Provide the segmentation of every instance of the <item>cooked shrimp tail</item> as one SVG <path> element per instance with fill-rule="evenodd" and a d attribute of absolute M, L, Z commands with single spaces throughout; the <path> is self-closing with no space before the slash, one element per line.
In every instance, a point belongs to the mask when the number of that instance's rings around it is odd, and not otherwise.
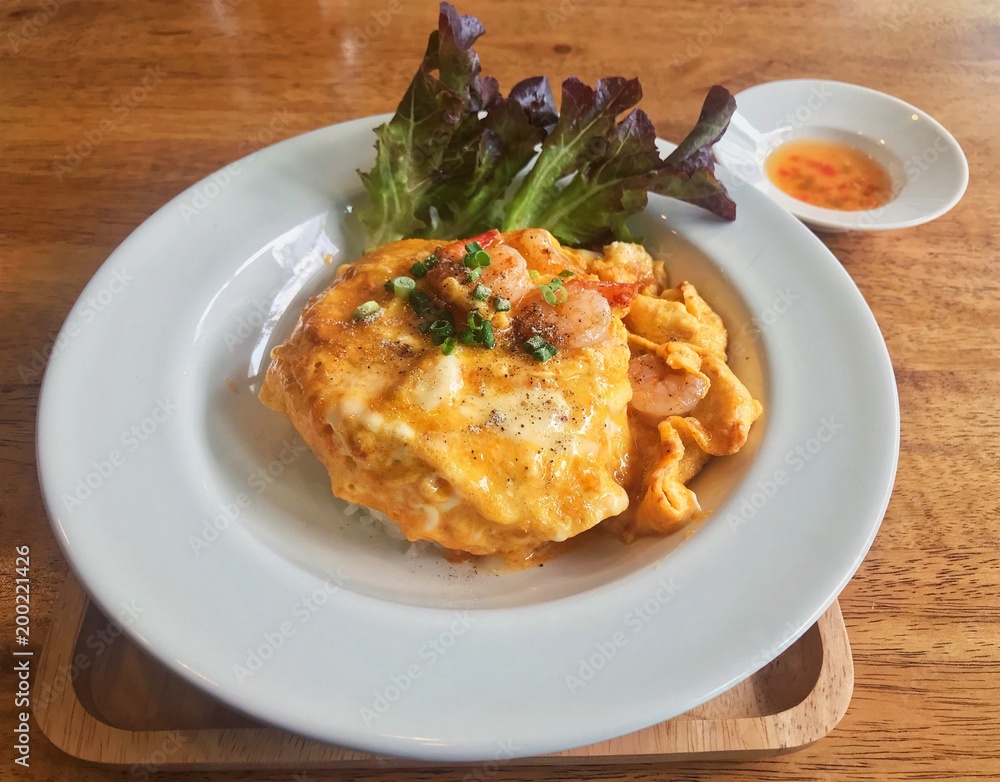
<path fill-rule="evenodd" d="M 580 278 L 574 278 L 568 283 L 567 288 L 580 287 L 595 291 L 604 297 L 610 306 L 616 310 L 627 311 L 640 290 L 642 283 L 622 283 Z"/>

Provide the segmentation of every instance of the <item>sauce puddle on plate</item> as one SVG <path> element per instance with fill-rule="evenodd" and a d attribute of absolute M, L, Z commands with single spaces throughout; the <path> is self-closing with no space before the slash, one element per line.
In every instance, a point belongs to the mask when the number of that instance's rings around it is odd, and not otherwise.
<path fill-rule="evenodd" d="M 772 152 L 765 162 L 765 171 L 770 180 L 785 193 L 804 202 L 818 207 L 846 211 L 870 210 L 884 205 L 893 198 L 892 180 L 885 168 L 864 152 L 843 143 L 814 140 L 799 140 L 785 143 Z"/>

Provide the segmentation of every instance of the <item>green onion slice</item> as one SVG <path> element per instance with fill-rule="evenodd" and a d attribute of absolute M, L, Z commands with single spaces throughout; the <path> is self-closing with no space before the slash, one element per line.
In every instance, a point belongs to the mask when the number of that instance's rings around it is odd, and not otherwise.
<path fill-rule="evenodd" d="M 477 242 L 471 242 L 465 245 L 466 252 L 463 258 L 463 264 L 470 269 L 475 269 L 490 266 L 491 260 L 489 256 Z"/>
<path fill-rule="evenodd" d="M 431 334 L 432 340 L 435 345 L 439 345 L 446 341 L 446 339 L 453 336 L 455 331 L 453 322 L 448 319 L 442 318 L 432 322 L 427 331 Z"/>
<path fill-rule="evenodd" d="M 487 301 L 492 293 L 491 289 L 483 284 L 478 283 L 472 293 L 473 298 L 479 301 Z"/>
<path fill-rule="evenodd" d="M 354 311 L 353 316 L 354 320 L 361 320 L 372 317 L 381 310 L 380 306 L 375 300 L 370 300 L 358 306 Z"/>
<path fill-rule="evenodd" d="M 541 337 L 536 335 L 530 338 L 524 342 L 524 349 L 538 361 L 543 363 L 556 355 L 557 349 L 550 343 L 545 340 Z"/>
<path fill-rule="evenodd" d="M 495 346 L 495 336 L 492 325 L 489 321 L 485 321 L 481 330 L 482 340 L 482 345 L 488 349 L 493 349 Z"/>
<path fill-rule="evenodd" d="M 409 304 L 417 315 L 421 317 L 429 314 L 434 310 L 434 306 L 426 293 L 418 290 L 413 290 L 408 297 Z"/>
<path fill-rule="evenodd" d="M 552 305 L 565 301 L 568 297 L 568 293 L 561 279 L 555 278 L 549 282 L 540 286 L 540 292 L 545 302 Z"/>
<path fill-rule="evenodd" d="M 405 298 L 410 295 L 416 286 L 415 280 L 407 276 L 400 276 L 392 279 L 386 283 L 385 288 L 399 298 Z"/>

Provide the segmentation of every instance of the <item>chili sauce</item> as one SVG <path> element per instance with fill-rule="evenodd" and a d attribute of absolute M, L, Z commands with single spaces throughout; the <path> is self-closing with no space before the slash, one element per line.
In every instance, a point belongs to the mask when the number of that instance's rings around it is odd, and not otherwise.
<path fill-rule="evenodd" d="M 846 144 L 817 140 L 797 140 L 783 144 L 771 153 L 765 163 L 766 174 L 779 189 L 793 197 L 817 207 L 847 211 L 871 210 L 885 204 L 893 198 L 891 177 L 885 168 L 864 152 Z"/>

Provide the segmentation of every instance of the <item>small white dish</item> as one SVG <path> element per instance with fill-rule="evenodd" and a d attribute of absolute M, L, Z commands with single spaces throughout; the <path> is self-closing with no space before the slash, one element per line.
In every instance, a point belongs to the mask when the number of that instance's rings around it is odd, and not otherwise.
<path fill-rule="evenodd" d="M 968 184 L 968 163 L 957 141 L 941 124 L 919 109 L 899 99 L 868 88 L 837 81 L 802 79 L 770 82 L 754 86 L 736 95 L 738 109 L 725 136 L 714 148 L 719 161 L 815 230 L 835 232 L 888 230 L 911 227 L 931 221 L 952 209 L 959 202 Z M 843 211 L 814 206 L 784 193 L 766 176 L 764 164 L 770 154 L 782 144 L 801 139 L 841 142 L 870 155 L 887 170 L 892 180 L 895 197 L 877 210 Z"/>

